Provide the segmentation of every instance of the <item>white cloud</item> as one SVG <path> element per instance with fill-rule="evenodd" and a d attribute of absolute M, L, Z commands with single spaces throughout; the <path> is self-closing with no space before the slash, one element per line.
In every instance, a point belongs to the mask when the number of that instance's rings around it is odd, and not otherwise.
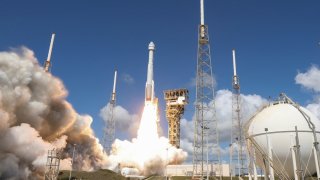
<path fill-rule="evenodd" d="M 122 76 L 122 80 L 127 84 L 134 84 L 135 82 L 134 78 L 129 74 L 125 73 L 123 73 Z"/>
<path fill-rule="evenodd" d="M 298 84 L 307 89 L 311 90 L 315 92 L 313 102 L 307 105 L 306 108 L 312 112 L 319 120 L 320 118 L 320 70 L 317 66 L 313 65 L 304 73 L 298 73 L 295 78 L 296 84 Z"/>
<path fill-rule="evenodd" d="M 117 105 L 119 106 L 114 107 L 114 114 L 113 114 L 115 122 L 116 128 L 116 132 L 122 132 L 127 135 L 131 137 L 135 137 L 136 136 L 136 132 L 138 128 L 140 120 L 139 121 L 139 116 L 135 114 L 130 114 L 126 109 L 121 106 Z M 107 105 L 100 110 L 100 115 L 106 124 L 107 120 L 111 117 L 111 106 L 109 102 Z"/>
<path fill-rule="evenodd" d="M 218 121 L 218 125 L 220 140 L 220 152 L 223 160 L 228 157 L 229 150 L 229 146 L 225 146 L 225 145 L 230 143 L 232 110 L 232 92 L 229 90 L 217 90 L 215 105 L 216 109 L 216 117 Z M 264 105 L 268 103 L 268 101 L 260 96 L 255 94 L 251 95 L 245 95 L 241 94 L 241 108 L 242 122 L 246 122 Z M 194 129 L 193 128 L 194 124 L 192 120 L 182 119 L 180 124 L 181 126 L 181 147 L 185 150 L 190 154 L 194 153 L 193 152 L 193 133 Z M 208 140 L 212 140 L 212 137 Z M 190 162 L 190 156 L 188 160 Z M 224 143 L 224 147 L 223 146 Z"/>
<path fill-rule="evenodd" d="M 320 103 L 313 103 L 306 106 L 306 108 L 312 112 L 319 120 L 320 118 Z"/>
<path fill-rule="evenodd" d="M 295 78 L 296 85 L 297 84 L 301 85 L 304 87 L 308 89 L 312 90 L 316 92 L 320 92 L 320 69 L 314 65 L 310 67 L 310 68 L 307 72 L 303 73 L 298 73 Z"/>

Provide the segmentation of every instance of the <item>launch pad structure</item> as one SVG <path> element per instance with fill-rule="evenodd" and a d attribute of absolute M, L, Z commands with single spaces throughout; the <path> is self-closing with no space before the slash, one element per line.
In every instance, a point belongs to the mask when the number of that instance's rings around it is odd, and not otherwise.
<path fill-rule="evenodd" d="M 188 103 L 188 99 L 189 99 L 188 95 L 189 93 L 187 89 L 177 89 L 175 90 L 168 90 L 164 91 L 164 98 L 166 102 L 166 117 L 168 121 L 169 128 L 168 129 L 168 136 L 170 144 L 178 148 L 180 148 L 180 123 L 181 117 L 184 113 L 185 107 Z"/>
<path fill-rule="evenodd" d="M 106 153 L 110 153 L 110 152 L 112 148 L 112 143 L 114 142 L 115 138 L 115 124 L 114 113 L 114 109 L 116 105 L 116 86 L 117 74 L 117 70 L 115 70 L 114 77 L 113 89 L 109 103 L 107 107 L 108 108 L 107 110 L 108 114 L 107 116 L 108 118 L 104 129 L 103 144 L 103 148 Z"/>
<path fill-rule="evenodd" d="M 233 48 L 232 52 L 233 60 L 233 72 L 234 72 L 232 80 L 232 89 L 233 87 L 232 96 L 232 124 L 231 131 L 230 154 L 230 158 L 229 156 L 230 164 L 230 174 L 231 180 L 233 176 L 238 175 L 239 177 L 244 175 L 247 168 L 247 158 L 245 149 L 245 142 L 243 130 L 243 123 L 241 119 L 241 104 L 240 87 L 239 76 L 237 75 L 236 66 L 236 62 L 235 51 Z"/>
<path fill-rule="evenodd" d="M 204 4 L 203 0 L 200 0 L 201 23 L 199 27 L 198 40 L 197 65 L 196 84 L 196 99 L 195 106 L 196 116 L 194 120 L 194 127 L 193 160 L 193 179 L 197 178 L 202 179 L 209 176 L 215 176 L 219 175 L 220 180 L 221 178 L 221 166 L 220 151 L 219 140 L 218 123 L 216 117 L 215 107 L 214 90 L 214 83 L 212 66 L 211 61 L 211 56 L 209 39 L 208 26 L 204 22 Z M 213 164 L 217 166 L 217 174 L 211 174 L 211 170 L 209 173 L 209 164 Z"/>
<path fill-rule="evenodd" d="M 48 150 L 47 160 L 46 164 L 45 175 L 45 180 L 56 180 L 58 178 L 60 165 L 61 153 L 62 153 L 60 149 L 55 149 L 51 150 Z"/>

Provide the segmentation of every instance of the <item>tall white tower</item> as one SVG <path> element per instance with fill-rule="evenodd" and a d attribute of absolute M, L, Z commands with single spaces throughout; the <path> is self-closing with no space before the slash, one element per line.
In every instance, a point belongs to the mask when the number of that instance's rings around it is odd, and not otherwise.
<path fill-rule="evenodd" d="M 240 176 L 244 175 L 246 167 L 247 167 L 246 163 L 245 142 L 243 131 L 243 124 L 241 118 L 241 106 L 240 85 L 239 78 L 237 74 L 235 50 L 233 48 L 232 52 L 233 60 L 233 68 L 232 87 L 233 91 L 232 92 L 232 125 L 231 132 L 230 153 L 230 174 L 231 180 L 233 176 L 238 175 L 238 176 L 240 180 Z"/>
<path fill-rule="evenodd" d="M 220 153 L 219 140 L 218 125 L 215 113 L 214 84 L 211 60 L 209 37 L 208 30 L 208 26 L 204 22 L 204 4 L 203 0 L 200 0 L 200 10 L 201 14 L 198 38 L 197 68 L 196 83 L 196 99 L 195 106 L 196 116 L 194 120 L 194 128 L 193 161 L 193 178 L 202 178 L 207 177 L 211 174 L 222 177 L 221 170 Z M 218 170 L 214 172 L 212 168 L 209 169 L 209 163 L 214 165 Z"/>
<path fill-rule="evenodd" d="M 111 96 L 108 107 L 108 118 L 104 130 L 103 147 L 105 152 L 108 153 L 111 151 L 112 147 L 112 143 L 114 142 L 115 138 L 115 125 L 114 114 L 114 110 L 116 103 L 116 87 L 117 73 L 117 69 L 114 74 L 114 79 L 113 88 Z"/>

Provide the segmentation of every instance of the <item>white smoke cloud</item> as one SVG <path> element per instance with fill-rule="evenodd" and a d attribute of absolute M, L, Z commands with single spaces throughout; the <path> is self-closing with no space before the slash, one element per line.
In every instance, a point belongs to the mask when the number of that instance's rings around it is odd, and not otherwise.
<path fill-rule="evenodd" d="M 307 72 L 303 73 L 298 73 L 295 78 L 296 84 L 298 84 L 306 88 L 314 91 L 319 93 L 320 91 L 320 69 L 316 66 L 314 65 L 310 67 L 310 68 Z"/>
<path fill-rule="evenodd" d="M 68 93 L 59 79 L 44 71 L 39 65 L 32 51 L 24 47 L 7 52 L 0 52 L 0 139 L 0 179 L 43 179 L 47 155 L 47 151 L 55 148 L 62 149 L 63 157 L 62 164 L 66 164 L 66 161 L 71 158 L 73 144 L 77 144 L 76 153 L 77 155 L 74 164 L 74 169 L 94 169 L 102 167 L 106 162 L 106 155 L 103 153 L 102 148 L 90 127 L 92 120 L 90 116 L 77 114 L 70 104 L 65 99 Z"/>

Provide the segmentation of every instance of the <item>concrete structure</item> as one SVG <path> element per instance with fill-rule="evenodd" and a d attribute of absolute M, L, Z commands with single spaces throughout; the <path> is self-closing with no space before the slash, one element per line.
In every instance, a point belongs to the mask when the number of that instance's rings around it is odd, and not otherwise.
<path fill-rule="evenodd" d="M 193 172 L 193 165 L 191 164 L 183 164 L 181 165 L 168 165 L 166 169 L 166 172 L 167 176 L 192 176 Z M 208 169 L 209 173 L 208 174 L 211 176 L 225 176 L 223 177 L 229 176 L 229 164 L 220 164 L 222 165 L 209 164 Z M 205 169 L 205 174 L 207 174 L 207 168 L 206 166 Z M 221 167 L 221 172 L 219 168 L 219 167 Z"/>
<path fill-rule="evenodd" d="M 166 102 L 166 119 L 167 117 L 169 127 L 168 128 L 168 136 L 170 144 L 178 148 L 180 148 L 180 121 L 181 117 L 183 114 L 185 109 L 185 105 L 188 104 L 188 95 L 189 93 L 187 89 L 179 89 L 175 90 L 168 90 L 164 91 L 164 98 Z"/>

